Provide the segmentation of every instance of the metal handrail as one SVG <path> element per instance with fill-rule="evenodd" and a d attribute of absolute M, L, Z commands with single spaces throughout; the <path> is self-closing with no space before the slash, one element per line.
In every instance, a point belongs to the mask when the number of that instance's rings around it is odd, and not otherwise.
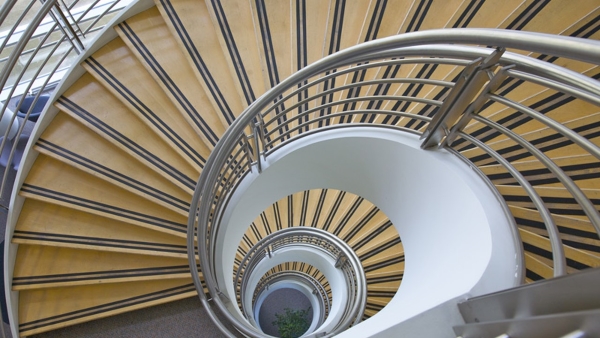
<path fill-rule="evenodd" d="M 257 285 L 253 298 L 253 302 L 252 307 L 255 313 L 260 309 L 255 309 L 255 300 L 272 285 L 279 282 L 294 281 L 304 284 L 312 288 L 314 293 L 315 292 L 319 294 L 320 303 L 319 301 L 320 313 L 319 320 L 316 327 L 319 327 L 327 318 L 331 306 L 329 297 L 325 289 L 321 283 L 313 277 L 306 273 L 295 271 L 281 271 L 262 278 Z"/>
<path fill-rule="evenodd" d="M 43 75 L 45 79 L 34 95 L 33 102 L 23 118 L 23 121 L 27 121 L 42 93 L 48 89 L 50 81 L 61 65 L 76 47 L 80 51 L 85 48 L 83 42 L 79 41 L 78 33 L 84 36 L 90 32 L 100 29 L 96 25 L 101 18 L 110 13 L 114 13 L 113 8 L 122 0 L 115 0 L 101 4 L 107 8 L 96 17 L 89 18 L 85 16 L 101 1 L 97 0 L 83 8 L 77 19 L 69 12 L 78 4 L 79 0 L 74 1 L 68 6 L 61 8 L 56 0 L 50 0 L 44 1 L 24 30 L 19 31 L 20 37 L 16 42 L 8 42 L 10 38 L 36 1 L 31 1 L 22 13 L 14 13 L 16 1 L 8 0 L 0 10 L 0 23 L 9 15 L 19 16 L 13 26 L 9 29 L 8 34 L 3 40 L 0 51 L 10 47 L 11 51 L 8 57 L 2 59 L 2 68 L 0 72 L 0 85 L 2 95 L 6 100 L 0 107 L 0 119 L 4 116 L 8 108 L 9 101 L 13 96 L 18 88 L 27 94 L 32 90 L 35 80 L 39 78 L 40 74 L 51 58 L 57 58 L 56 65 L 48 72 Z M 11 164 L 17 150 L 17 142 L 12 143 L 8 138 L 9 131 L 17 119 L 16 115 L 24 101 L 25 95 L 24 93 L 16 105 L 15 113 L 10 119 L 10 123 L 0 143 L 0 151 L 6 147 L 11 147 L 8 153 L 7 165 Z M 41 24 L 50 24 L 49 28 L 40 37 L 38 44 L 25 51 L 25 47 L 31 45 L 31 38 Z M 16 62 L 24 56 L 29 56 L 21 71 L 17 74 L 11 75 Z M 0 183 L 0 195 L 2 195 L 8 185 L 9 170 L 7 166 Z M 19 125 L 17 133 L 14 139 L 18 140 L 21 136 L 25 126 L 24 122 Z M 93 20 L 83 32 L 79 27 L 80 22 Z M 66 40 L 70 40 L 70 45 L 65 49 L 59 49 Z M 67 27 L 71 24 L 66 15 L 70 16 L 77 28 Z M 27 72 L 32 72 L 31 77 L 21 81 Z M 43 49 L 45 54 L 42 58 L 37 56 Z M 43 23 L 49 20 L 49 15 L 53 16 L 56 20 Z M 64 33 L 56 36 L 56 32 L 60 29 Z M 34 59 L 38 64 L 31 66 Z M 63 14 L 63 10 L 68 11 L 67 15 Z M 51 37 L 55 40 L 48 42 Z M 2 205 L 6 209 L 8 205 Z"/>
<path fill-rule="evenodd" d="M 335 260 L 343 256 L 346 262 L 338 267 L 344 272 L 348 290 L 344 315 L 338 324 L 329 334 L 336 334 L 361 320 L 366 304 L 366 277 L 359 258 L 347 244 L 336 236 L 326 231 L 317 228 L 305 227 L 291 227 L 273 233 L 257 242 L 246 254 L 237 268 L 234 283 L 235 287 L 239 292 L 242 312 L 248 315 L 248 305 L 244 301 L 249 278 L 251 277 L 255 267 L 266 258 L 280 250 L 299 246 L 311 248 L 331 257 Z"/>
<path fill-rule="evenodd" d="M 297 72 L 267 92 L 246 109 L 230 127 L 215 147 L 205 166 L 192 200 L 188 224 L 188 252 L 191 267 L 195 265 L 196 257 L 193 251 L 194 238 L 207 238 L 205 249 L 199 251 L 198 257 L 204 270 L 212 272 L 205 275 L 207 288 L 212 295 L 216 292 L 217 286 L 210 254 L 214 252 L 216 239 L 220 230 L 220 215 L 227 209 L 227 195 L 233 191 L 225 191 L 224 195 L 216 196 L 213 192 L 219 184 L 222 168 L 226 164 L 239 136 L 258 119 L 263 120 L 267 112 L 288 103 L 287 99 L 282 99 L 285 92 L 290 91 L 299 92 L 306 89 L 305 80 L 323 73 L 332 78 L 336 76 L 333 70 L 357 63 L 392 58 L 422 57 L 427 58 L 453 58 L 472 60 L 478 57 L 489 55 L 494 50 L 487 48 L 457 45 L 458 44 L 495 46 L 534 52 L 596 64 L 600 53 L 600 42 L 575 38 L 528 32 L 487 29 L 454 29 L 450 30 L 434 30 L 410 33 L 372 41 L 352 47 L 326 57 Z M 568 93 L 574 93 L 590 102 L 600 101 L 600 86 L 597 81 L 567 69 L 533 58 L 513 53 L 506 52 L 497 60 L 500 65 L 515 65 L 518 76 L 541 77 L 553 89 L 563 89 Z M 478 117 L 478 110 L 462 115 L 460 122 L 463 126 L 472 119 L 485 123 L 505 134 L 523 146 L 552 170 L 575 197 L 599 232 L 598 224 L 599 216 L 597 210 L 592 210 L 589 200 L 565 173 L 526 141 L 501 126 Z M 554 251 L 555 273 L 560 274 L 565 271 L 563 263 L 565 259 L 559 234 L 545 207 L 533 189 L 526 188 L 529 196 L 533 199 L 544 219 Z M 597 146 L 586 142 L 572 130 L 556 128 L 561 124 L 535 111 L 535 118 L 595 154 L 600 151 Z M 292 143 L 304 134 L 294 136 L 284 129 L 295 127 L 298 133 L 302 128 L 287 124 L 280 124 L 273 127 L 281 131 L 281 135 L 267 134 L 272 139 L 280 139 L 279 147 Z M 255 165 L 259 165 L 262 157 L 266 157 L 275 148 L 266 148 L 270 141 L 268 137 L 266 141 L 257 145 L 262 149 L 256 149 Z M 245 325 L 229 314 L 222 303 L 218 299 L 215 304 L 242 333 L 246 334 Z M 318 119 L 332 119 L 330 114 L 299 123 L 304 128 Z M 509 162 L 503 162 L 511 173 L 519 173 Z M 332 126 L 324 125 L 320 130 L 348 127 L 344 125 Z M 385 114 L 385 111 L 371 110 L 371 114 Z M 325 106 L 317 103 L 312 113 Z M 343 113 L 357 115 L 364 112 L 349 111 Z M 375 126 L 390 128 L 395 126 L 380 124 Z M 351 72 L 355 68 L 351 67 L 343 71 Z M 458 130 L 460 137 L 466 135 Z M 200 279 L 194 278 L 197 286 Z M 371 100 L 382 99 L 371 96 Z M 302 116 L 312 118 L 307 113 Z M 419 129 L 410 132 L 420 133 Z M 305 86 L 298 89 L 300 83 Z M 520 260 L 524 257 L 521 251 Z M 265 128 L 264 122 L 260 127 Z"/>

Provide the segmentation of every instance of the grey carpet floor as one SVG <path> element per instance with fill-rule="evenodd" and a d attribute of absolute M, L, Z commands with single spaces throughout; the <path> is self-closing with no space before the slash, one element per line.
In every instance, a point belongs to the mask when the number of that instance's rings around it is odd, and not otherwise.
<path fill-rule="evenodd" d="M 131 338 L 196 337 L 224 337 L 212 322 L 206 315 L 198 298 L 194 297 L 174 302 L 160 305 L 81 324 L 32 336 L 36 338 L 54 338 L 79 337 L 98 338 L 127 337 Z"/>

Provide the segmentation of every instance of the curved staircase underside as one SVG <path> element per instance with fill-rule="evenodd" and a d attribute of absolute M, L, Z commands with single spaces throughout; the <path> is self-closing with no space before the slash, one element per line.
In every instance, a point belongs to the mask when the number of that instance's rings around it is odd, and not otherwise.
<path fill-rule="evenodd" d="M 12 314 L 18 335 L 27 336 L 99 318 L 196 295 L 189 271 L 185 242 L 188 212 L 195 184 L 213 147 L 234 119 L 259 96 L 296 71 L 325 56 L 359 43 L 396 34 L 436 28 L 485 27 L 534 31 L 594 39 L 600 38 L 600 7 L 593 1 L 507 0 L 488 1 L 378 0 L 365 1 L 278 0 L 234 1 L 156 0 L 154 6 L 113 26 L 118 35 L 80 63 L 86 71 L 53 103 L 59 113 L 46 115 L 28 157 L 36 161 L 23 171 L 23 184 L 18 187 L 18 198 L 24 202 L 19 214 L 14 216 L 11 245 L 18 246 L 11 285 L 16 312 Z M 489 144 L 522 172 L 543 198 L 559 228 L 570 272 L 600 265 L 600 241 L 589 220 L 553 174 L 511 140 L 474 121 L 464 131 Z M 553 277 L 551 245 L 540 215 L 522 189 L 501 165 L 462 139 L 451 146 L 482 170 L 503 196 L 518 224 L 525 251 L 527 282 Z M 494 102 L 480 113 L 515 131 L 544 151 L 572 178 L 596 207 L 600 206 L 600 162 L 549 129 Z M 503 84 L 498 91 L 518 102 L 537 109 L 600 145 L 600 113 L 595 106 L 532 84 L 512 80 Z M 456 66 L 427 64 L 349 72 L 323 84 L 322 90 L 371 79 L 411 77 L 453 81 L 462 69 Z M 323 190 L 300 193 L 285 209 L 322 227 L 334 209 L 351 210 L 357 198 L 338 198 L 341 193 Z M 387 284 L 401 281 L 403 259 L 400 253 L 372 257 L 370 282 L 374 291 L 372 315 L 393 295 Z M 361 93 L 345 90 L 322 98 L 326 101 L 366 95 L 400 95 L 442 100 L 449 89 L 419 84 L 376 85 Z M 367 100 L 330 107 L 332 112 L 377 107 L 430 116 L 438 110 L 436 106 L 404 101 Z M 538 58 L 599 79 L 600 70 L 594 65 L 533 54 Z M 365 207 L 348 219 L 348 229 L 357 228 L 366 217 L 372 216 L 373 229 L 381 229 L 386 216 Z M 387 123 L 422 132 L 427 125 L 416 119 L 388 119 Z M 352 234 L 345 236 L 367 248 L 383 243 L 375 236 Z M 312 207 L 294 206 L 303 194 L 310 195 Z M 270 214 L 264 217 L 264 229 L 278 229 Z M 370 122 L 368 115 L 356 114 L 346 122 Z M 329 194 L 326 208 L 314 196 Z M 391 258 L 394 270 L 379 270 Z M 316 210 L 325 212 L 316 222 Z M 312 88 L 307 95 L 317 94 Z"/>

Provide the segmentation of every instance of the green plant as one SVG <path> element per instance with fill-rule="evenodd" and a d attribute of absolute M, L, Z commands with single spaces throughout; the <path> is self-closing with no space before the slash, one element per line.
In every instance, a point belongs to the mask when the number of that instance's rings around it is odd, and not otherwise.
<path fill-rule="evenodd" d="M 289 308 L 284 308 L 285 314 L 275 314 L 276 320 L 271 323 L 278 328 L 279 335 L 283 338 L 296 338 L 302 336 L 308 329 L 310 325 L 309 318 L 308 320 L 309 309 L 301 310 L 293 310 Z"/>

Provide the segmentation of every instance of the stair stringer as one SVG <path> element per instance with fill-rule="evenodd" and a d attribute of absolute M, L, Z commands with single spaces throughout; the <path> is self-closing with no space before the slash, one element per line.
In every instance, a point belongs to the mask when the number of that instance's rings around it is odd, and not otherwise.
<path fill-rule="evenodd" d="M 18 337 L 19 333 L 17 323 L 19 323 L 18 311 L 19 301 L 19 291 L 12 291 L 13 273 L 18 245 L 11 242 L 13 237 L 16 224 L 26 198 L 18 194 L 39 153 L 33 148 L 39 138 L 60 110 L 52 104 L 87 71 L 81 66 L 82 62 L 110 41 L 118 36 L 113 27 L 128 18 L 146 10 L 154 5 L 153 0 L 138 0 L 123 10 L 120 15 L 113 18 L 87 47 L 85 51 L 77 57 L 73 64 L 54 91 L 48 101 L 47 105 L 44 109 L 33 130 L 24 151 L 21 164 L 16 176 L 11 195 L 5 233 L 4 262 L 4 282 L 8 316 L 12 337 Z"/>

